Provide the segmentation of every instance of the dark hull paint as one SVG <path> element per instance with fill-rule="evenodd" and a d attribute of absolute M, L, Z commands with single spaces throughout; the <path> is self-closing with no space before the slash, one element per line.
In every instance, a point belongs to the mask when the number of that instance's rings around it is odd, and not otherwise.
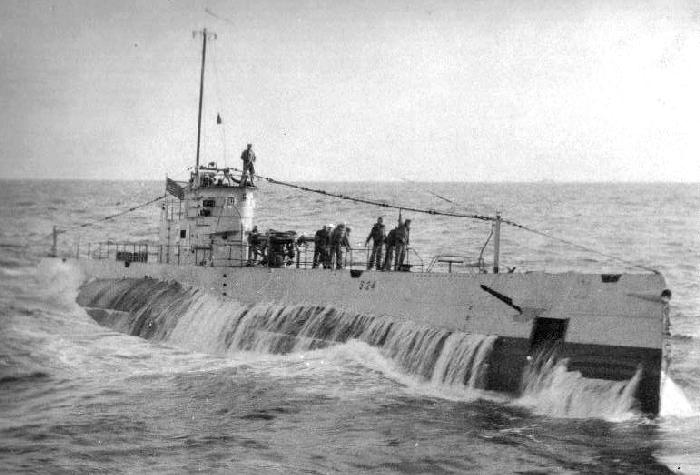
<path fill-rule="evenodd" d="M 644 414 L 657 415 L 660 407 L 660 388 L 662 353 L 660 349 L 632 347 L 617 347 L 569 343 L 565 343 L 557 349 L 556 358 L 569 358 L 568 369 L 572 371 L 579 371 L 584 377 L 590 378 L 619 381 L 632 379 L 641 364 L 642 374 L 635 396 L 639 403 L 639 410 Z M 496 341 L 489 359 L 489 366 L 486 376 L 486 389 L 515 393 L 521 392 L 522 384 L 522 376 L 528 363 L 527 357 L 530 353 L 530 339 L 499 337 Z"/>

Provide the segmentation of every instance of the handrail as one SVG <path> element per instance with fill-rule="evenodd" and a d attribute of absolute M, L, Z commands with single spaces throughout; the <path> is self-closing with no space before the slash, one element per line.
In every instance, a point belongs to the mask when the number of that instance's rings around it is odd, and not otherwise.
<path fill-rule="evenodd" d="M 148 242 L 109 241 L 82 243 L 82 246 L 77 246 L 73 255 L 79 259 L 112 260 L 145 263 L 154 263 L 180 265 L 227 267 L 265 266 L 271 264 L 261 254 L 251 261 L 248 253 L 249 245 L 245 242 L 235 242 L 200 246 L 168 245 Z M 299 269 L 313 269 L 314 246 L 312 242 L 294 247 L 294 256 L 284 255 L 281 267 L 293 267 Z M 433 272 L 442 257 L 461 258 L 461 263 L 451 262 L 462 267 L 472 267 L 484 270 L 484 261 L 469 262 L 466 256 L 444 255 L 435 255 L 427 266 L 423 258 L 412 246 L 407 251 L 420 263 L 413 266 L 421 272 Z M 369 247 L 353 247 L 344 253 L 343 268 L 352 269 L 367 268 Z"/>
<path fill-rule="evenodd" d="M 417 257 L 420 262 L 421 272 L 425 271 L 424 270 L 424 262 L 422 258 L 413 247 L 409 247 L 408 250 L 413 252 L 413 254 Z"/>
<path fill-rule="evenodd" d="M 467 268 L 478 268 L 480 272 L 485 271 L 485 262 L 482 257 L 475 261 L 470 262 L 466 256 L 450 254 L 441 254 L 433 257 L 425 272 L 432 272 L 437 263 L 448 263 L 448 272 L 452 273 L 452 266 L 455 265 Z M 441 260 L 446 258 L 457 258 L 461 259 L 461 263 L 457 261 Z"/>

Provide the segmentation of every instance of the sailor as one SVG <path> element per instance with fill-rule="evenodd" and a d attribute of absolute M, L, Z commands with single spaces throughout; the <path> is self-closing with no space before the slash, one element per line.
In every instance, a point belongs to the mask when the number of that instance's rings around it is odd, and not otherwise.
<path fill-rule="evenodd" d="M 330 240 L 331 242 L 330 256 L 331 260 L 330 268 L 343 269 L 343 247 L 348 251 L 350 247 L 348 236 L 349 229 L 345 223 L 341 223 L 332 231 Z"/>
<path fill-rule="evenodd" d="M 318 268 L 319 264 L 326 268 L 328 267 L 329 258 L 328 257 L 330 240 L 330 236 L 332 225 L 328 223 L 326 226 L 316 231 L 314 238 L 314 254 L 312 268 Z"/>
<path fill-rule="evenodd" d="M 373 239 L 373 245 L 367 265 L 367 269 L 372 269 L 376 262 L 376 269 L 379 270 L 382 268 L 382 254 L 385 237 L 385 227 L 383 223 L 383 218 L 379 217 L 373 226 L 365 242 L 365 247 L 367 247 L 370 239 Z"/>
<path fill-rule="evenodd" d="M 390 271 L 394 257 L 394 252 L 396 244 L 396 227 L 388 233 L 385 240 L 386 248 L 386 253 L 385 257 L 383 271 Z"/>
<path fill-rule="evenodd" d="M 396 240 L 395 244 L 396 248 L 396 261 L 395 270 L 404 270 L 403 265 L 406 258 L 410 236 L 410 228 L 411 220 L 407 219 L 396 228 Z"/>
<path fill-rule="evenodd" d="M 295 240 L 292 240 L 285 245 L 285 259 L 286 257 L 285 265 L 288 266 L 292 265 L 294 262 L 294 260 L 298 253 L 298 248 L 297 248 Z"/>
<path fill-rule="evenodd" d="M 331 247 L 331 237 L 335 229 L 335 225 L 332 223 L 327 224 L 327 237 L 324 248 L 325 257 L 325 261 L 323 263 L 324 268 L 328 269 L 332 268 Z"/>
<path fill-rule="evenodd" d="M 241 154 L 241 159 L 243 162 L 243 169 L 241 179 L 241 186 L 254 186 L 254 176 L 255 174 L 254 163 L 256 159 L 256 155 L 252 149 L 252 144 L 248 142 L 247 147 Z"/>
<path fill-rule="evenodd" d="M 248 234 L 247 240 L 248 242 L 248 257 L 247 266 L 253 266 L 256 264 L 258 252 L 258 229 L 255 225 L 252 230 Z"/>

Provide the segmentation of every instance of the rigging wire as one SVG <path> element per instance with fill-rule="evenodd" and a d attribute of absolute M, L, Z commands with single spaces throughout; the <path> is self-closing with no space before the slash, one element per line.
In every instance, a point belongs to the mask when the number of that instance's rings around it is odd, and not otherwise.
<path fill-rule="evenodd" d="M 388 203 L 335 193 L 294 184 L 259 175 L 256 176 L 270 183 L 293 188 L 299 190 L 370 205 L 432 215 L 471 219 L 494 222 L 498 220 L 502 223 L 552 240 L 557 241 L 582 250 L 613 260 L 623 263 L 630 266 L 646 270 L 656 274 L 660 274 L 659 270 L 612 254 L 606 253 L 590 247 L 582 245 L 561 237 L 543 232 L 509 219 L 484 215 L 474 214 L 462 214 L 458 213 L 441 211 L 433 209 L 423 209 Z"/>
<path fill-rule="evenodd" d="M 455 206 L 464 210 L 470 211 L 469 207 L 461 203 L 459 203 L 445 196 L 439 194 L 429 189 L 422 186 L 417 182 L 405 178 L 401 178 L 401 180 L 412 184 L 412 185 L 429 194 L 454 206 Z"/>
<path fill-rule="evenodd" d="M 270 183 L 288 187 L 304 191 L 355 202 L 375 206 L 419 213 L 441 216 L 465 218 L 486 221 L 494 221 L 498 218 L 492 216 L 473 214 L 446 212 L 433 209 L 416 208 L 408 206 L 389 203 L 330 192 L 324 190 L 311 188 L 286 182 L 269 177 L 262 176 L 256 173 L 257 177 Z M 233 171 L 242 172 L 242 170 L 235 168 L 231 168 Z"/>
<path fill-rule="evenodd" d="M 59 233 L 63 233 L 80 228 L 84 228 L 104 222 L 127 214 L 147 206 L 167 197 L 167 194 L 164 194 L 139 205 L 133 206 L 127 209 L 114 214 L 90 221 L 89 221 L 64 228 L 58 228 L 55 230 Z M 22 245 L 14 245 L 11 247 L 26 247 L 30 245 L 34 245 L 47 239 L 52 237 L 53 233 L 52 232 L 34 239 L 30 240 L 28 244 Z"/>
<path fill-rule="evenodd" d="M 660 274 L 659 270 L 629 260 L 582 245 L 561 237 L 543 232 L 507 219 L 502 219 L 502 223 L 515 227 L 546 238 L 566 244 L 575 248 L 596 254 L 625 264 L 652 272 L 656 274 Z"/>
<path fill-rule="evenodd" d="M 136 210 L 147 206 L 167 197 L 167 194 L 163 194 L 144 203 L 134 206 L 115 214 L 107 216 L 94 220 L 62 229 L 63 232 L 69 231 L 74 229 L 87 227 L 106 221 L 125 215 Z"/>
<path fill-rule="evenodd" d="M 298 185 L 268 177 L 256 175 L 261 179 L 273 184 L 284 186 L 303 191 L 374 206 L 439 216 L 473 219 L 483 221 L 494 222 L 498 220 L 502 223 L 570 246 L 585 251 L 638 268 L 646 270 L 656 274 L 661 274 L 658 270 L 618 256 L 585 246 L 564 238 L 544 232 L 508 219 L 478 214 L 464 214 L 440 211 L 433 209 L 423 209 L 351 196 Z M 66 232 L 74 229 L 83 228 L 101 223 L 127 214 L 166 198 L 167 194 L 152 199 L 144 203 L 134 206 L 115 214 L 65 228 L 59 232 Z M 493 229 L 481 251 L 481 255 L 492 236 Z M 35 241 L 41 240 L 51 237 L 53 233 L 49 234 Z M 241 172 L 237 167 L 230 170 Z"/>
<path fill-rule="evenodd" d="M 561 242 L 573 247 L 583 250 L 636 267 L 644 269 L 659 274 L 658 270 L 624 259 L 614 255 L 605 253 L 589 247 L 585 246 L 579 244 L 561 237 L 552 235 L 521 224 L 508 219 L 501 218 L 501 222 L 507 225 L 533 233 L 547 238 L 553 240 Z M 453 205 L 465 209 L 469 209 L 464 205 L 427 189 L 423 189 L 428 193 Z M 480 258 L 482 257 L 486 247 L 493 234 L 493 228 L 480 252 Z M 418 186 L 416 182 L 402 178 L 402 180 L 406 181 Z"/>
<path fill-rule="evenodd" d="M 221 16 L 217 14 L 210 9 L 205 7 L 204 11 L 211 16 L 219 20 L 230 24 L 234 26 L 237 26 L 233 21 L 227 18 Z"/>

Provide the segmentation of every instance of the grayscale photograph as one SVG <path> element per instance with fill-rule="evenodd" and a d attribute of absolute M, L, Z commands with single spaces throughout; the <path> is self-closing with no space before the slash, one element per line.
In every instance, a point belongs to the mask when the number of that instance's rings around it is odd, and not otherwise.
<path fill-rule="evenodd" d="M 123 0 L 0 0 L 0 473 L 463 474 L 700 474 L 700 4 L 689 0 L 395 0 Z"/>

